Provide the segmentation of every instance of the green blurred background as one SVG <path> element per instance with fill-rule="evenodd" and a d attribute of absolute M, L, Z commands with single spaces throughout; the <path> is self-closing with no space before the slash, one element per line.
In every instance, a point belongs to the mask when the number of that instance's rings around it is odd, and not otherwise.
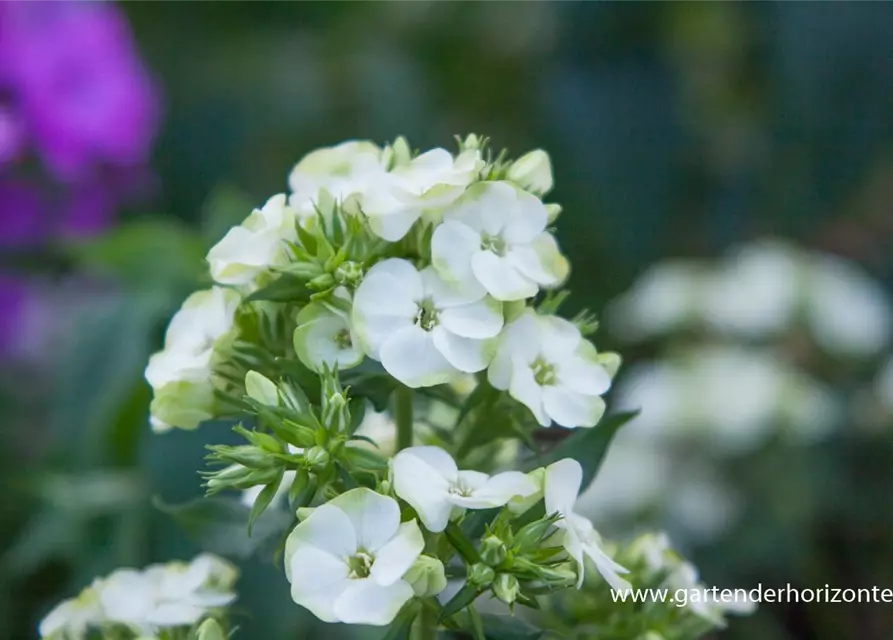
<path fill-rule="evenodd" d="M 164 92 L 164 119 L 151 164 L 151 197 L 119 213 L 116 226 L 95 241 L 15 253 L 15 264 L 42 291 L 40 315 L 22 329 L 26 352 L 3 362 L 0 446 L 0 638 L 33 639 L 38 621 L 54 603 L 115 566 L 189 557 L 199 548 L 151 499 L 177 504 L 201 494 L 198 475 L 205 442 L 231 437 L 221 425 L 208 425 L 196 432 L 152 436 L 147 423 L 149 392 L 141 373 L 173 310 L 204 278 L 202 256 L 228 227 L 285 185 L 288 170 L 309 149 L 357 137 L 383 142 L 405 134 L 414 147 L 452 146 L 454 134 L 483 133 L 515 154 L 540 146 L 552 155 L 557 184 L 551 198 L 565 206 L 556 233 L 573 266 L 567 314 L 587 305 L 598 313 L 650 265 L 668 257 L 714 257 L 740 242 L 771 235 L 854 260 L 890 291 L 893 273 L 893 6 L 886 3 L 526 3 L 245 3 L 131 3 L 123 5 L 142 55 Z M 857 430 L 846 423 L 830 438 L 806 448 L 765 447 L 724 472 L 738 474 L 751 525 L 707 542 L 679 541 L 711 586 L 748 587 L 766 585 L 893 587 L 893 441 L 887 429 Z M 893 638 L 893 611 L 888 604 L 765 604 L 753 618 L 734 619 L 722 638 L 770 639 Z M 236 616 L 244 638 L 349 637 L 350 629 L 317 628 L 289 598 L 283 575 L 269 560 L 245 559 Z M 874 371 L 871 363 L 851 367 L 835 384 L 853 385 Z M 623 350 L 628 364 L 653 356 L 655 345 Z M 234 537 L 222 549 L 236 559 L 249 550 Z M 607 330 L 595 336 L 600 347 L 619 347 Z"/>

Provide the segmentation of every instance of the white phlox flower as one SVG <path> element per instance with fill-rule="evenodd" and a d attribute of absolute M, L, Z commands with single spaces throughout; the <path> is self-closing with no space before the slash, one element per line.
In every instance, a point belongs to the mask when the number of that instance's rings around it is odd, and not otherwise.
<path fill-rule="evenodd" d="M 322 301 L 308 303 L 297 315 L 294 336 L 294 346 L 296 354 L 303 364 L 314 371 L 321 371 L 325 368 L 334 369 L 346 369 L 356 366 L 363 360 L 364 356 L 351 325 L 348 312 L 333 304 Z"/>
<path fill-rule="evenodd" d="M 151 407 L 153 428 L 164 431 L 171 427 L 194 428 L 202 421 L 213 417 L 212 410 L 213 397 L 212 372 L 215 348 L 233 329 L 233 319 L 241 298 L 235 291 L 219 287 L 193 293 L 185 302 L 168 325 L 163 350 L 151 356 L 144 375 L 155 392 Z"/>
<path fill-rule="evenodd" d="M 555 463 L 546 468 L 544 483 L 544 497 L 546 514 L 559 514 L 561 518 L 555 525 L 564 532 L 562 543 L 566 551 L 576 562 L 579 574 L 578 587 L 582 584 L 584 577 L 584 556 L 590 557 L 601 575 L 615 591 L 624 591 L 631 588 L 630 584 L 618 575 L 629 571 L 611 559 L 603 550 L 600 537 L 588 519 L 574 512 L 574 507 L 582 482 L 582 468 L 577 460 L 566 458 Z"/>
<path fill-rule="evenodd" d="M 528 407 L 542 426 L 549 426 L 552 421 L 564 427 L 591 427 L 597 423 L 605 411 L 605 403 L 600 396 L 610 389 L 612 376 L 619 365 L 619 358 L 614 354 L 599 354 L 591 343 L 584 339 L 573 323 L 555 316 L 542 316 L 529 309 L 507 326 L 500 336 L 499 347 L 488 371 L 489 382 L 497 389 L 508 390 L 511 396 Z"/>
<path fill-rule="evenodd" d="M 212 278 L 222 284 L 251 287 L 259 275 L 273 266 L 281 266 L 288 263 L 288 250 L 287 241 L 296 241 L 295 211 L 287 205 L 285 194 L 277 194 L 270 198 L 261 209 L 254 210 L 240 226 L 234 227 L 209 251 L 207 258 Z"/>
<path fill-rule="evenodd" d="M 98 595 L 95 589 L 88 587 L 81 592 L 77 597 L 65 600 L 52 609 L 40 623 L 39 628 L 40 638 L 48 640 L 82 640 L 87 637 L 88 630 L 100 625 L 104 619 Z"/>
<path fill-rule="evenodd" d="M 228 606 L 237 597 L 231 588 L 237 574 L 234 567 L 225 561 L 209 554 L 202 554 L 188 564 L 178 563 L 151 566 L 142 571 L 130 569 L 119 569 L 97 583 L 96 587 L 105 618 L 108 622 L 123 624 L 140 633 L 151 634 L 161 629 L 194 625 L 216 608 Z"/>
<path fill-rule="evenodd" d="M 526 474 L 513 470 L 492 476 L 476 471 L 460 471 L 451 456 L 441 448 L 433 446 L 418 446 L 402 450 L 392 461 L 392 477 L 395 493 L 412 506 L 427 529 L 433 532 L 439 532 L 445 529 L 452 515 L 462 513 L 466 509 L 486 509 L 503 506 L 515 497 L 522 498 L 535 494 L 538 490 L 536 483 Z"/>
<path fill-rule="evenodd" d="M 436 228 L 432 238 L 432 263 L 444 279 L 466 286 L 478 286 L 500 301 L 521 300 L 535 296 L 540 287 L 555 286 L 565 279 L 569 270 L 568 262 L 560 252 L 554 237 L 546 230 L 549 214 L 540 199 L 506 182 L 481 182 L 471 186 L 461 198 L 443 213 L 444 222 Z"/>
<path fill-rule="evenodd" d="M 399 381 L 411 387 L 430 386 L 447 382 L 459 372 L 472 373 L 485 369 L 494 355 L 495 338 L 503 326 L 502 305 L 482 292 L 469 293 L 444 282 L 430 266 L 418 272 L 410 262 L 400 259 L 389 259 L 375 265 L 368 273 L 356 291 L 352 312 L 352 324 L 365 352 L 374 359 L 380 361 L 386 370 Z"/>
<path fill-rule="evenodd" d="M 415 520 L 400 524 L 400 507 L 395 500 L 364 488 L 357 488 L 347 492 L 314 509 L 309 516 L 295 527 L 288 537 L 284 554 L 286 575 L 290 583 L 292 599 L 325 622 L 383 625 L 390 623 L 400 609 L 414 594 L 413 588 L 403 577 L 416 561 L 425 545 L 422 534 Z"/>
<path fill-rule="evenodd" d="M 369 188 L 360 198 L 360 207 L 368 218 L 372 231 L 380 237 L 391 242 L 399 241 L 423 214 L 437 212 L 455 201 L 473 181 L 477 180 L 484 165 L 479 149 L 467 149 L 454 158 L 447 150 L 437 148 L 420 155 L 405 164 L 400 164 L 387 173 L 385 178 Z"/>
<path fill-rule="evenodd" d="M 381 148 L 369 141 L 350 140 L 335 146 L 316 150 L 308 154 L 294 167 L 289 176 L 289 186 L 292 192 L 289 201 L 290 206 L 295 209 L 299 217 L 304 218 L 314 213 L 321 189 L 327 191 L 336 201 L 343 202 L 352 196 L 363 192 L 386 178 L 386 169 Z"/>
<path fill-rule="evenodd" d="M 551 190 L 554 185 L 551 161 L 547 152 L 541 149 L 537 149 L 527 153 L 514 162 L 509 168 L 507 174 L 508 179 L 527 191 L 541 197 Z"/>

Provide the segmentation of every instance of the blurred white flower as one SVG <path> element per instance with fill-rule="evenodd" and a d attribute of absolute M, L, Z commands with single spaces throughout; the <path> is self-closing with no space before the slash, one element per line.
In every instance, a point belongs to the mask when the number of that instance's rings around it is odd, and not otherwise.
<path fill-rule="evenodd" d="M 466 187 L 478 178 L 484 163 L 478 149 L 467 149 L 454 158 L 448 151 L 439 148 L 428 151 L 405 164 L 399 164 L 362 194 L 359 206 L 368 217 L 372 231 L 383 239 L 393 242 L 400 240 L 423 214 L 430 212 L 435 214 L 450 204 L 465 191 Z"/>
<path fill-rule="evenodd" d="M 718 265 L 716 272 L 705 278 L 702 301 L 704 320 L 719 331 L 750 337 L 760 337 L 777 334 L 791 325 L 799 301 L 801 276 L 804 266 L 802 256 L 791 247 L 777 242 L 766 241 L 740 247 Z"/>
<path fill-rule="evenodd" d="M 482 182 L 471 186 L 455 204 L 444 212 L 444 222 L 435 229 L 432 239 L 432 263 L 444 279 L 468 288 L 480 287 L 498 300 L 506 301 L 521 300 L 536 295 L 540 287 L 557 285 L 567 276 L 569 269 L 567 261 L 561 254 L 552 235 L 546 231 L 548 213 L 540 199 L 506 182 Z"/>
<path fill-rule="evenodd" d="M 400 523 L 400 509 L 396 501 L 365 488 L 358 488 L 347 492 L 314 509 L 307 519 L 298 524 L 287 538 L 284 556 L 286 575 L 290 583 L 292 599 L 325 622 L 341 622 L 357 624 L 385 625 L 391 622 L 399 610 L 414 594 L 413 588 L 403 577 L 413 565 L 424 547 L 424 541 L 416 520 Z"/>
<path fill-rule="evenodd" d="M 227 606 L 235 600 L 236 596 L 232 589 L 237 574 L 235 568 L 227 562 L 209 554 L 202 554 L 188 564 L 178 563 L 151 566 L 142 571 L 130 569 L 118 569 L 95 585 L 106 621 L 126 625 L 138 633 L 151 634 L 163 629 L 194 625 L 215 609 Z"/>
<path fill-rule="evenodd" d="M 40 623 L 39 628 L 40 638 L 48 640 L 83 640 L 87 637 L 88 629 L 98 627 L 103 621 L 103 613 L 96 590 L 88 586 L 77 597 L 63 601 L 51 610 Z"/>
<path fill-rule="evenodd" d="M 219 242 L 211 248 L 207 256 L 212 278 L 218 283 L 251 287 L 259 275 L 273 266 L 281 266 L 288 263 L 288 252 L 287 241 L 296 241 L 295 212 L 286 203 L 286 196 L 281 193 L 270 198 L 261 209 L 254 210 L 240 226 L 231 228 Z"/>
<path fill-rule="evenodd" d="M 350 140 L 335 146 L 318 149 L 308 154 L 293 168 L 289 178 L 289 186 L 292 192 L 289 198 L 289 204 L 302 218 L 314 214 L 320 191 L 325 189 L 337 202 L 343 202 L 351 196 L 362 192 L 386 178 L 386 169 L 381 148 L 369 141 Z"/>
<path fill-rule="evenodd" d="M 546 514 L 559 514 L 561 518 L 555 525 L 564 532 L 562 543 L 568 553 L 576 561 L 578 572 L 578 587 L 583 583 L 585 568 L 584 555 L 591 559 L 602 576 L 615 591 L 624 591 L 631 588 L 630 584 L 618 575 L 629 571 L 611 559 L 603 550 L 600 537 L 589 520 L 575 512 L 574 508 L 582 482 L 582 468 L 577 460 L 566 458 L 546 467 L 544 483 L 544 497 Z"/>
<path fill-rule="evenodd" d="M 433 446 L 417 446 L 400 451 L 392 462 L 392 479 L 395 493 L 414 508 L 419 518 L 429 531 L 439 532 L 445 529 L 452 514 L 462 513 L 464 509 L 486 509 L 503 506 L 515 497 L 526 497 L 539 491 L 536 483 L 524 473 L 512 471 L 497 474 L 492 476 L 476 471 L 460 471 L 451 456 L 441 448 Z"/>
<path fill-rule="evenodd" d="M 321 371 L 326 367 L 333 369 L 347 369 L 358 365 L 363 359 L 364 355 L 357 342 L 357 338 L 351 328 L 348 313 L 334 305 L 323 301 L 309 303 L 297 315 L 294 336 L 294 346 L 296 354 L 303 364 L 313 371 Z"/>
<path fill-rule="evenodd" d="M 889 412 L 893 412 L 893 358 L 886 362 L 877 378 L 875 385 L 875 391 L 882 406 Z"/>
<path fill-rule="evenodd" d="M 481 292 L 470 294 L 445 283 L 430 266 L 419 273 L 410 262 L 400 259 L 390 259 L 373 266 L 355 293 L 352 316 L 353 327 L 366 353 L 380 362 L 391 375 L 410 387 L 430 386 L 447 382 L 458 372 L 472 373 L 486 368 L 492 358 L 495 343 L 493 339 L 503 326 L 502 305 Z"/>
<path fill-rule="evenodd" d="M 213 394 L 212 373 L 215 349 L 232 331 L 235 312 L 241 300 L 235 291 L 218 287 L 192 294 L 185 302 L 168 325 L 163 350 L 151 356 L 144 375 L 154 391 L 151 409 L 153 427 L 161 432 L 172 426 L 189 429 L 212 417 Z"/>
<path fill-rule="evenodd" d="M 600 396 L 610 389 L 612 375 L 607 368 L 616 369 L 616 357 L 612 354 L 599 355 L 591 343 L 583 339 L 577 327 L 568 321 L 554 316 L 541 316 L 528 310 L 506 327 L 500 336 L 497 352 L 488 371 L 489 382 L 496 388 L 509 391 L 510 395 L 530 409 L 542 426 L 549 426 L 553 420 L 563 427 L 590 427 L 595 425 L 604 413 L 605 404 Z"/>
<path fill-rule="evenodd" d="M 818 254 L 811 260 L 808 273 L 806 320 L 817 343 L 828 352 L 835 355 L 861 358 L 873 356 L 880 352 L 889 344 L 893 327 L 893 309 L 889 298 L 884 289 L 864 272 L 858 265 L 833 256 Z"/>

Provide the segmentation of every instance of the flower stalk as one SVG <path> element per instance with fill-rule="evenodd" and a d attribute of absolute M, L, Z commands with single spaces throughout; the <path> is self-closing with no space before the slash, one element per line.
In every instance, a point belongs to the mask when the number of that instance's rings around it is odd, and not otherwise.
<path fill-rule="evenodd" d="M 394 395 L 394 415 L 397 435 L 396 440 L 396 447 L 398 451 L 411 447 L 413 443 L 413 389 L 401 384 L 397 386 Z"/>

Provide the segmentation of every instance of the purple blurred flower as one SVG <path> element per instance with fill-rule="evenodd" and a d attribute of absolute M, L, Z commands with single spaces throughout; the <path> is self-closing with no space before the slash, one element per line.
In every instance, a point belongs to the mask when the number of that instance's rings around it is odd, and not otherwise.
<path fill-rule="evenodd" d="M 103 2 L 0 2 L 0 87 L 9 98 L 9 107 L 17 111 L 22 129 L 50 170 L 62 180 L 79 180 L 104 165 L 131 166 L 146 161 L 159 121 L 159 99 L 154 85 L 136 52 L 126 20 L 113 5 Z"/>

